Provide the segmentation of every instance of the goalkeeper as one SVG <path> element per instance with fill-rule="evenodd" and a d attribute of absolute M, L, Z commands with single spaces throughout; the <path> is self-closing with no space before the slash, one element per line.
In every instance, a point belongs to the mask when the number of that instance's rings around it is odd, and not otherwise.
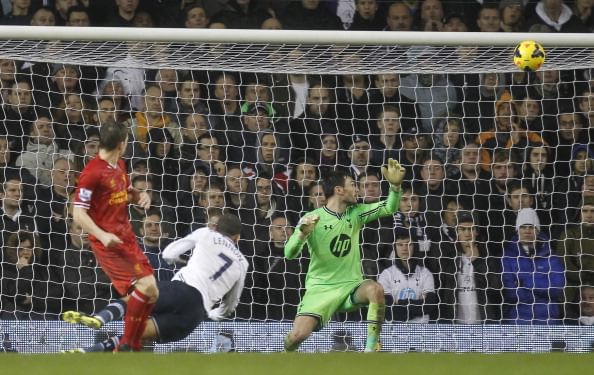
<path fill-rule="evenodd" d="M 406 171 L 396 160 L 389 159 L 387 167 L 382 167 L 382 174 L 390 184 L 390 192 L 387 199 L 373 204 L 357 204 L 358 190 L 356 182 L 346 173 L 339 171 L 332 172 L 324 182 L 324 191 L 327 198 L 326 206 L 313 210 L 302 217 L 295 231 L 285 246 L 285 256 L 289 259 L 296 258 L 307 243 L 311 259 L 306 278 L 306 292 L 299 306 L 298 312 L 292 328 L 285 338 L 284 345 L 286 351 L 295 351 L 303 341 L 307 339 L 313 331 L 321 329 L 336 312 L 351 311 L 368 305 L 368 334 L 365 348 L 366 352 L 380 351 L 379 337 L 384 316 L 384 292 L 382 286 L 373 280 L 363 280 L 359 244 L 360 229 L 367 223 L 383 216 L 393 215 L 399 206 L 401 191 L 400 187 Z"/>

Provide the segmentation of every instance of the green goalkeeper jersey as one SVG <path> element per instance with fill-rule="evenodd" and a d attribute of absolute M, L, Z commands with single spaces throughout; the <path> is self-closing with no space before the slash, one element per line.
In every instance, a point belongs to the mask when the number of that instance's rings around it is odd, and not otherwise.
<path fill-rule="evenodd" d="M 354 204 L 348 207 L 343 214 L 338 214 L 324 207 L 319 208 L 304 215 L 318 214 L 320 218 L 313 231 L 304 242 L 298 239 L 300 232 L 298 227 L 286 243 L 284 251 L 286 258 L 291 259 L 297 257 L 306 242 L 311 257 L 306 278 L 306 289 L 318 286 L 338 286 L 344 283 L 363 280 L 361 268 L 361 259 L 359 243 L 360 231 L 364 224 L 384 216 L 393 215 L 399 206 L 401 193 L 390 190 L 388 198 L 379 202 L 370 204 Z"/>

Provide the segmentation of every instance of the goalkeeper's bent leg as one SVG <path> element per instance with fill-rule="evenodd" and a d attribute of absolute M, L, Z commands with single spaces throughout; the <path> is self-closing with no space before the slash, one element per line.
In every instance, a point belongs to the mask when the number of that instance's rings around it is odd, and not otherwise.
<path fill-rule="evenodd" d="M 319 319 L 316 317 L 305 315 L 298 315 L 295 320 L 293 326 L 291 330 L 284 339 L 284 345 L 285 351 L 290 352 L 295 351 L 299 348 L 300 344 L 304 341 L 310 336 L 313 331 L 320 323 Z"/>

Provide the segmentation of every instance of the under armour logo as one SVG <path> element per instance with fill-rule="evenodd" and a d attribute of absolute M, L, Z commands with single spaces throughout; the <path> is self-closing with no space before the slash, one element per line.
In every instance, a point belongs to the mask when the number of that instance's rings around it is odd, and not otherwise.
<path fill-rule="evenodd" d="M 327 230 L 331 230 L 333 229 L 332 226 L 333 225 L 324 225 L 324 229 Z"/>

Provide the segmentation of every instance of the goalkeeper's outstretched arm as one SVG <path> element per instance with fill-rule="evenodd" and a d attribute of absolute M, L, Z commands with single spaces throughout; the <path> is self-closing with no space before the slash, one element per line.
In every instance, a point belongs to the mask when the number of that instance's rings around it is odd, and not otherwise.
<path fill-rule="evenodd" d="M 307 214 L 302 217 L 298 224 L 294 233 L 289 239 L 286 244 L 284 250 L 285 257 L 288 259 L 294 259 L 299 255 L 303 248 L 307 240 L 307 238 L 311 233 L 313 231 L 316 224 L 319 220 L 319 216 L 316 214 Z"/>

